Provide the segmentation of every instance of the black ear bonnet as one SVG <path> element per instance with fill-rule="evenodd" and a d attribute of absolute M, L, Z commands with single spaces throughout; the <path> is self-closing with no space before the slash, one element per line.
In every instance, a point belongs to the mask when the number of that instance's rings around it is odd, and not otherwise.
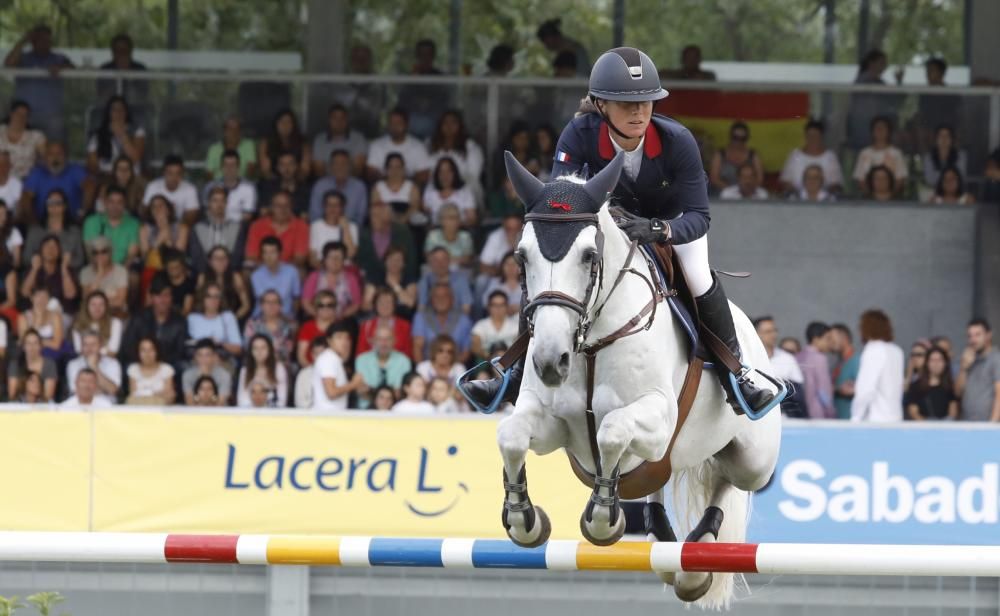
<path fill-rule="evenodd" d="M 543 257 L 550 261 L 557 262 L 563 259 L 583 228 L 591 224 L 596 224 L 596 216 L 618 181 L 625 157 L 620 153 L 600 172 L 583 184 L 563 179 L 544 184 L 523 167 L 510 152 L 505 152 L 505 160 L 507 171 L 515 191 L 524 203 L 527 214 L 545 214 L 545 220 L 531 220 Z M 594 215 L 593 221 L 582 220 L 570 215 Z M 567 215 L 567 220 L 560 220 L 560 215 Z"/>

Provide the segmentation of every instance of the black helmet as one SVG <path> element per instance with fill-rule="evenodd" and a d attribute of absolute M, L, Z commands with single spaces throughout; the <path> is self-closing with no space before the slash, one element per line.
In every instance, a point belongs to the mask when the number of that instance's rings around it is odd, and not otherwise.
<path fill-rule="evenodd" d="M 619 47 L 604 53 L 596 61 L 591 72 L 589 82 L 589 95 L 594 98 L 607 100 L 628 102 L 655 101 L 666 97 L 669 93 L 662 88 L 656 67 L 652 61 L 644 52 L 632 47 Z"/>

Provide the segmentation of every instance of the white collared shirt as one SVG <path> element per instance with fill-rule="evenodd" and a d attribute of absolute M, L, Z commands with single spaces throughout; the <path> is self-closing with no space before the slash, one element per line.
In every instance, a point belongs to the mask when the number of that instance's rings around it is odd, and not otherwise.
<path fill-rule="evenodd" d="M 625 152 L 624 171 L 632 181 L 636 181 L 638 175 L 641 167 L 643 157 L 645 136 L 643 136 L 636 148 L 630 151 L 624 150 L 613 138 L 609 138 L 616 152 Z"/>

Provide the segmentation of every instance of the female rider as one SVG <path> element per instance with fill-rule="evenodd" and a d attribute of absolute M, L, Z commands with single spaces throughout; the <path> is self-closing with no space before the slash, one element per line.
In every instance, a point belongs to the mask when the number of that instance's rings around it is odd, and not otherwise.
<path fill-rule="evenodd" d="M 646 54 L 634 48 L 621 47 L 605 52 L 594 65 L 589 80 L 589 105 L 564 128 L 557 145 L 552 174 L 553 179 L 568 174 L 591 176 L 602 170 L 620 151 L 625 156 L 623 173 L 612 195 L 613 203 L 623 209 L 626 217 L 619 225 L 629 238 L 640 243 L 671 243 L 679 259 L 688 285 L 695 298 L 702 324 L 719 338 L 739 358 L 739 345 L 728 301 L 721 285 L 709 267 L 707 236 L 709 221 L 707 184 L 699 150 L 690 132 L 675 120 L 653 113 L 653 102 L 669 95 L 661 86 L 656 66 Z M 757 387 L 750 379 L 748 370 L 744 370 L 737 379 L 742 397 L 753 411 L 761 411 L 774 397 L 769 390 Z M 469 382 L 467 390 L 477 401 L 489 405 L 499 388 L 499 379 Z M 511 369 L 511 383 L 504 395 L 505 401 L 514 401 L 519 387 L 524 362 L 519 362 Z M 739 411 L 727 374 L 720 371 L 720 378 L 733 406 Z"/>

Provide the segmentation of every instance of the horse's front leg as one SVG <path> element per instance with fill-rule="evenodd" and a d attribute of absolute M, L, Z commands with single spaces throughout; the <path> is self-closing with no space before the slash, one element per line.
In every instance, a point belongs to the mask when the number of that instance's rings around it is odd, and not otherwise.
<path fill-rule="evenodd" d="M 674 402 L 659 392 L 649 392 L 632 403 L 605 415 L 598 429 L 596 438 L 601 462 L 593 493 L 581 517 L 581 533 L 594 545 L 610 545 L 618 541 L 625 533 L 625 518 L 619 502 L 618 490 L 620 461 L 627 451 L 645 460 L 658 460 L 665 454 L 669 437 L 669 432 L 663 409 Z"/>
<path fill-rule="evenodd" d="M 529 447 L 542 455 L 565 446 L 567 439 L 566 428 L 562 421 L 546 413 L 537 397 L 529 391 L 522 390 L 513 413 L 498 424 L 497 439 L 504 466 L 503 476 L 505 495 L 502 513 L 502 523 L 512 541 L 523 547 L 536 547 L 547 541 L 551 531 L 551 524 L 543 509 L 533 505 L 528 494 L 525 461 Z"/>

